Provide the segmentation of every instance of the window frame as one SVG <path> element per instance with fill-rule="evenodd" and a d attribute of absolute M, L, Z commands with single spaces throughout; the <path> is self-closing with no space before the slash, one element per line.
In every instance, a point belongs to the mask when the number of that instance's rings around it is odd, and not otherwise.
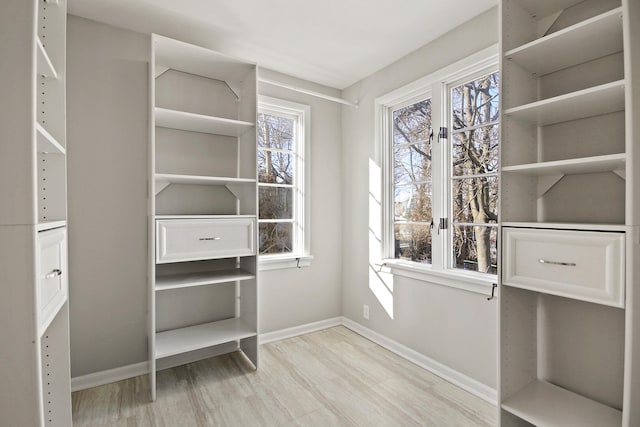
<path fill-rule="evenodd" d="M 433 283 L 485 294 L 490 293 L 494 283 L 497 283 L 497 275 L 465 271 L 453 267 L 452 232 L 451 163 L 450 134 L 446 140 L 438 141 L 439 126 L 446 126 L 451 134 L 449 90 L 457 83 L 472 80 L 474 76 L 480 76 L 495 71 L 499 71 L 499 54 L 498 45 L 493 45 L 375 99 L 376 144 L 381 154 L 382 172 L 382 223 L 380 264 L 385 272 Z M 394 221 L 393 167 L 393 152 L 391 112 L 401 105 L 429 93 L 432 101 L 432 123 L 434 135 L 432 146 L 432 209 L 434 221 L 434 227 L 432 231 L 432 264 L 427 264 L 395 258 L 393 225 Z M 448 228 L 437 233 L 438 222 L 440 218 L 448 218 Z M 498 260 L 500 250 L 498 232 Z"/>
<path fill-rule="evenodd" d="M 268 270 L 286 268 L 293 268 L 309 266 L 313 258 L 310 253 L 310 216 L 309 183 L 310 169 L 308 159 L 310 147 L 310 106 L 278 98 L 260 95 L 258 99 L 258 114 L 268 114 L 291 118 L 294 120 L 295 132 L 295 140 L 292 152 L 295 158 L 292 189 L 293 193 L 292 210 L 292 252 L 279 254 L 260 254 L 258 248 L 259 270 Z M 260 223 L 275 222 L 271 220 L 260 220 L 258 213 L 257 221 L 259 230 Z M 258 180 L 257 185 L 258 191 L 256 196 L 259 207 L 259 190 L 261 185 Z M 256 144 L 256 155 L 262 149 Z"/>

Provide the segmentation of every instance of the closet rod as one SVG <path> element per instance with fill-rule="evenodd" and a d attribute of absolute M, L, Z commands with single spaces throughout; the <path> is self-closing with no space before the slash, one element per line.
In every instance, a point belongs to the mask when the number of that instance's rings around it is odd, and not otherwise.
<path fill-rule="evenodd" d="M 357 108 L 358 106 L 357 102 L 352 102 L 339 98 L 331 96 L 318 92 L 306 89 L 301 88 L 261 77 L 259 77 L 258 80 L 259 82 L 268 84 L 284 88 L 316 97 L 339 103 Z"/>

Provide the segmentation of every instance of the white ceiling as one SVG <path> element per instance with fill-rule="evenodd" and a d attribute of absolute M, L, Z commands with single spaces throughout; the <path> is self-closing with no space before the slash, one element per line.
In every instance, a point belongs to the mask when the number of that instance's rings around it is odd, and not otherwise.
<path fill-rule="evenodd" d="M 203 45 L 236 56 L 257 62 L 263 67 L 332 87 L 342 89 L 375 72 L 497 4 L 496 0 L 180 0 L 68 0 L 69 12 L 76 15 L 145 33 L 153 32 Z"/>

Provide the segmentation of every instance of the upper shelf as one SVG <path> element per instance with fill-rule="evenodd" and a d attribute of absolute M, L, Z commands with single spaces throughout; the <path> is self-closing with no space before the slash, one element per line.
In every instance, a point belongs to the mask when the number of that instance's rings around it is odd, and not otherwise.
<path fill-rule="evenodd" d="M 37 42 L 37 69 L 38 75 L 49 78 L 57 79 L 58 77 L 57 73 L 42 43 L 38 37 Z"/>
<path fill-rule="evenodd" d="M 503 173 L 518 173 L 528 175 L 540 176 L 549 175 L 564 175 L 588 173 L 608 172 L 615 171 L 624 170 L 626 156 L 623 152 L 622 154 L 615 154 L 555 161 L 543 162 L 510 166 L 502 166 Z"/>
<path fill-rule="evenodd" d="M 625 80 L 617 81 L 546 99 L 528 104 L 507 109 L 504 114 L 511 117 L 541 126 L 564 122 L 624 110 Z"/>
<path fill-rule="evenodd" d="M 155 181 L 159 183 L 182 184 L 205 185 L 218 185 L 222 186 L 231 184 L 248 183 L 253 183 L 257 182 L 253 179 L 222 177 L 191 175 L 166 174 L 157 173 L 155 175 Z"/>
<path fill-rule="evenodd" d="M 517 0 L 518 3 L 533 16 L 540 18 L 548 16 L 552 13 L 557 12 L 582 2 L 584 0 Z"/>
<path fill-rule="evenodd" d="M 158 275 L 156 278 L 156 285 L 155 290 L 158 291 L 182 288 L 198 286 L 211 285 L 225 283 L 236 281 L 249 280 L 255 278 L 255 275 L 241 269 L 230 269 L 228 270 L 220 270 L 192 273 L 187 273 L 167 275 Z"/>
<path fill-rule="evenodd" d="M 66 152 L 65 148 L 60 145 L 56 140 L 41 124 L 36 122 L 36 126 L 37 149 L 39 153 L 60 154 L 65 154 Z"/>
<path fill-rule="evenodd" d="M 623 50 L 622 19 L 622 8 L 620 7 L 599 15 L 506 52 L 505 57 L 533 73 L 543 75 L 608 55 Z"/>
<path fill-rule="evenodd" d="M 175 129 L 204 133 L 228 136 L 239 136 L 256 125 L 253 123 L 192 113 L 181 111 L 155 107 L 155 122 L 156 126 Z"/>

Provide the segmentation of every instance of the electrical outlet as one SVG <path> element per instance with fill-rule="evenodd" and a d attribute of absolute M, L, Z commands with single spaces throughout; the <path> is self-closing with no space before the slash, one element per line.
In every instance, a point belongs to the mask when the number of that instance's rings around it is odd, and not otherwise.
<path fill-rule="evenodd" d="M 363 307 L 363 316 L 365 320 L 369 320 L 369 306 L 365 304 Z"/>

